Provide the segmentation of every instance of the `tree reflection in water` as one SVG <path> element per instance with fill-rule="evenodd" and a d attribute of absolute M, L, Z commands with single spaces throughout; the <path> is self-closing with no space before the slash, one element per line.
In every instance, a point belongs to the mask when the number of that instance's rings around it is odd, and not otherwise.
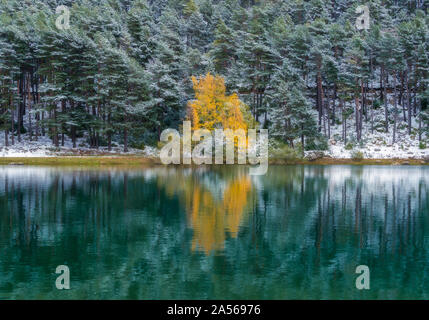
<path fill-rule="evenodd" d="M 232 238 L 236 237 L 240 226 L 246 218 L 246 207 L 250 201 L 251 191 L 251 182 L 250 177 L 240 170 L 237 172 L 232 171 L 228 176 L 219 177 L 222 181 L 221 185 L 208 184 L 204 184 L 204 179 L 201 181 L 201 175 L 175 173 L 171 176 L 159 178 L 159 185 L 165 187 L 167 192 L 170 196 L 177 195 L 183 200 L 186 210 L 190 227 L 194 229 L 192 244 L 192 250 L 201 250 L 208 254 L 215 250 L 223 250 L 227 232 Z"/>
<path fill-rule="evenodd" d="M 429 290 L 429 204 L 428 191 L 429 171 L 428 167 L 340 166 L 271 166 L 266 176 L 248 176 L 246 168 L 234 166 L 186 168 L 168 167 L 141 169 L 106 169 L 9 167 L 0 167 L 0 298 L 110 298 L 154 299 L 235 298 L 278 299 L 292 298 L 331 299 L 343 298 L 352 299 L 427 299 Z M 65 292 L 54 290 L 55 268 L 61 264 L 69 265 L 71 272 L 72 290 Z M 361 264 L 369 265 L 371 272 L 371 290 L 361 291 L 355 289 L 355 267 Z"/>

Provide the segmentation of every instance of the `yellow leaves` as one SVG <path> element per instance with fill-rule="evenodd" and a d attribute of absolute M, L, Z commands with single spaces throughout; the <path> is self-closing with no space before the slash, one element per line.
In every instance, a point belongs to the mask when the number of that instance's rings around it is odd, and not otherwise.
<path fill-rule="evenodd" d="M 207 129 L 211 131 L 216 128 L 231 129 L 242 129 L 247 130 L 247 125 L 242 112 L 243 104 L 236 93 L 227 96 L 224 80 L 221 76 L 214 76 L 209 73 L 207 75 L 197 78 L 192 76 L 193 87 L 196 99 L 188 103 L 188 116 L 192 122 L 192 127 L 194 130 L 199 129 Z"/>

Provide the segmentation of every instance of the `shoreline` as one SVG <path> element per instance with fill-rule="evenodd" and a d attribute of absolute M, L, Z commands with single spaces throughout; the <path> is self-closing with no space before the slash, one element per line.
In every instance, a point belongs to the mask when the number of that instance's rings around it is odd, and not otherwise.
<path fill-rule="evenodd" d="M 53 166 L 93 166 L 97 167 L 102 166 L 164 166 L 158 157 L 138 156 L 139 155 L 131 156 L 100 156 L 65 156 L 43 157 L 0 157 L 0 166 L 14 165 Z M 421 159 L 401 159 L 397 158 L 387 159 L 360 159 L 360 160 L 324 157 L 315 160 L 299 159 L 283 159 L 281 158 L 269 160 L 269 165 L 429 165 L 429 161 Z M 190 166 L 180 164 L 174 166 Z"/>

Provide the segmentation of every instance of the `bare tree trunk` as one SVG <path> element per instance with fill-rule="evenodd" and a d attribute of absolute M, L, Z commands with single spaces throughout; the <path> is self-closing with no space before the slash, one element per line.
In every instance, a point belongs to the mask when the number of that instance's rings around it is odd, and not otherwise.
<path fill-rule="evenodd" d="M 355 101 L 355 126 L 357 138 L 357 139 L 359 142 L 361 138 L 360 133 L 359 127 L 360 125 L 360 108 L 359 99 L 357 95 L 356 94 L 354 99 Z"/>
<path fill-rule="evenodd" d="M 128 152 L 128 130 L 126 127 L 124 130 L 124 152 Z"/>
<path fill-rule="evenodd" d="M 408 135 L 411 135 L 411 117 L 412 113 L 411 98 L 409 87 L 409 82 L 410 68 L 410 64 L 408 64 L 408 69 L 406 79 L 407 100 L 408 116 Z"/>
<path fill-rule="evenodd" d="M 73 146 L 73 148 L 76 148 L 76 126 L 72 126 L 71 131 L 71 135 Z"/>
<path fill-rule="evenodd" d="M 64 122 L 61 126 L 61 145 L 64 146 L 64 139 L 65 141 L 64 133 L 65 129 Z M 61 105 L 62 107 L 62 112 L 64 115 L 66 107 L 66 102 L 67 101 L 63 100 Z"/>
<path fill-rule="evenodd" d="M 73 148 L 76 148 L 76 127 L 73 123 L 70 129 L 71 133 L 71 137 L 73 146 Z M 73 100 L 70 101 L 70 106 L 73 111 L 75 108 L 75 104 Z"/>
<path fill-rule="evenodd" d="M 361 79 L 361 102 L 360 109 L 359 126 L 359 134 L 360 140 L 362 137 L 363 119 L 364 111 L 365 92 L 364 91 L 364 82 L 362 78 Z"/>
<path fill-rule="evenodd" d="M 13 146 L 14 144 L 14 116 L 14 106 L 11 110 L 11 140 Z M 10 99 L 10 103 L 12 103 L 11 98 Z"/>
<path fill-rule="evenodd" d="M 55 146 L 58 147 L 59 147 L 59 141 L 58 132 L 56 124 L 57 123 L 56 110 L 56 105 L 53 111 L 54 117 L 53 115 L 55 126 L 54 124 L 53 131 L 53 141 Z"/>
<path fill-rule="evenodd" d="M 375 95 L 373 86 L 373 82 L 371 80 L 371 88 L 370 90 L 372 94 L 371 111 L 371 134 L 375 133 L 374 132 L 374 103 Z"/>
<path fill-rule="evenodd" d="M 28 78 L 26 82 L 27 97 L 28 105 L 28 128 L 29 138 L 31 142 L 32 140 L 32 123 L 31 104 L 31 95 L 30 84 L 32 81 L 32 73 L 30 74 L 28 74 Z"/>
<path fill-rule="evenodd" d="M 331 115 L 329 103 L 330 103 L 329 94 L 330 94 L 329 87 L 327 93 L 326 105 L 326 109 L 327 115 L 326 120 L 328 128 L 328 138 L 329 140 L 331 136 L 331 132 L 330 123 Z"/>
<path fill-rule="evenodd" d="M 384 97 L 385 115 L 385 131 L 387 134 L 388 130 L 388 104 L 387 93 L 388 77 L 388 73 L 384 71 L 384 69 L 383 68 L 383 73 L 386 73 L 385 81 L 384 86 Z"/>
<path fill-rule="evenodd" d="M 335 82 L 334 84 L 334 91 L 332 99 L 332 125 L 335 125 L 336 113 L 336 106 L 337 90 L 337 86 Z"/>
<path fill-rule="evenodd" d="M 301 135 L 302 154 L 303 155 L 304 155 L 305 147 L 305 138 L 303 133 Z M 301 131 L 302 133 L 304 129 L 303 123 L 301 126 Z"/>
<path fill-rule="evenodd" d="M 321 66 L 321 62 L 318 63 L 317 82 L 318 101 L 319 117 L 319 130 L 321 130 L 321 124 L 323 113 L 323 90 L 321 72 L 320 70 Z"/>
<path fill-rule="evenodd" d="M 416 89 L 417 85 L 416 83 L 414 89 L 413 102 L 414 100 L 413 105 L 413 116 L 416 117 L 417 115 L 417 91 Z"/>
<path fill-rule="evenodd" d="M 419 143 L 421 142 L 422 132 L 422 119 L 421 112 L 422 110 L 420 106 L 419 122 L 418 138 Z"/>
<path fill-rule="evenodd" d="M 344 118 L 344 143 L 346 146 L 347 142 L 347 118 Z"/>
<path fill-rule="evenodd" d="M 8 131 L 6 117 L 5 118 L 4 122 L 5 128 L 5 146 L 7 147 L 9 146 Z"/>
<path fill-rule="evenodd" d="M 34 85 L 35 89 L 33 92 L 33 96 L 34 104 L 37 104 L 40 100 L 40 98 L 38 90 L 38 77 L 35 77 Z M 40 116 L 40 112 L 37 112 L 35 116 L 35 138 L 36 142 L 38 140 L 39 132 L 39 126 Z"/>
<path fill-rule="evenodd" d="M 343 102 L 341 98 L 339 100 L 339 105 L 341 118 L 342 130 L 342 137 L 343 141 L 345 141 L 344 130 L 344 119 L 345 121 L 343 106 Z"/>
<path fill-rule="evenodd" d="M 372 76 L 373 74 L 373 66 L 372 51 L 370 54 L 370 68 L 371 76 L 369 77 L 370 85 L 370 92 L 372 96 L 371 103 L 371 107 L 370 105 L 371 111 L 370 117 L 371 125 L 371 134 L 373 134 L 374 130 L 374 101 L 375 97 L 374 90 L 373 91 L 374 87 Z"/>
<path fill-rule="evenodd" d="M 42 122 L 41 126 L 42 130 L 42 136 L 45 136 L 45 132 L 44 119 L 45 112 L 43 110 L 41 113 L 42 117 L 41 118 Z"/>
<path fill-rule="evenodd" d="M 347 119 L 344 112 L 344 102 L 340 97 L 339 103 L 340 101 L 340 107 L 342 118 L 343 130 L 343 135 L 344 145 L 346 145 L 347 141 Z"/>
<path fill-rule="evenodd" d="M 323 126 L 323 132 L 326 137 L 327 135 L 327 131 L 326 122 L 327 114 L 326 116 L 327 109 L 325 104 L 322 108 L 322 112 Z"/>
<path fill-rule="evenodd" d="M 21 137 L 22 113 L 23 95 L 22 93 L 23 89 L 23 77 L 21 72 L 20 80 L 18 80 L 18 92 L 20 99 L 19 97 L 18 112 L 18 122 L 17 126 L 18 142 L 21 142 Z"/>
<path fill-rule="evenodd" d="M 401 72 L 400 74 L 401 80 L 401 84 L 399 98 L 399 103 L 402 107 L 403 115 L 403 119 L 404 123 L 406 120 L 405 107 L 403 101 L 404 82 L 404 72 Z"/>
<path fill-rule="evenodd" d="M 396 136 L 397 118 L 397 97 L 396 80 L 397 75 L 395 71 L 393 79 L 394 91 L 394 118 L 393 135 L 393 142 L 391 143 L 395 144 L 396 142 Z"/>
<path fill-rule="evenodd" d="M 107 134 L 108 146 L 108 151 L 111 151 L 112 145 L 112 140 L 111 127 L 110 129 L 111 123 L 111 113 L 109 109 L 107 117 L 107 125 L 109 129 Z"/>

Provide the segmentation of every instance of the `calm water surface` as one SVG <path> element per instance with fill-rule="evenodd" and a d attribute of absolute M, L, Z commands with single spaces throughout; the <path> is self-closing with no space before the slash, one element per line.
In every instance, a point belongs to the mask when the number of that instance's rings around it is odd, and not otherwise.
<path fill-rule="evenodd" d="M 0 171 L 0 299 L 322 299 L 429 299 L 429 167 L 411 166 L 271 166 L 266 176 L 249 176 L 245 167 L 181 169 L 168 167 L 132 170 L 112 170 L 48 168 L 1 166 Z M 71 290 L 55 289 L 56 266 L 65 264 L 71 268 Z M 369 266 L 371 273 L 371 290 L 357 290 L 355 268 L 361 264 Z"/>

